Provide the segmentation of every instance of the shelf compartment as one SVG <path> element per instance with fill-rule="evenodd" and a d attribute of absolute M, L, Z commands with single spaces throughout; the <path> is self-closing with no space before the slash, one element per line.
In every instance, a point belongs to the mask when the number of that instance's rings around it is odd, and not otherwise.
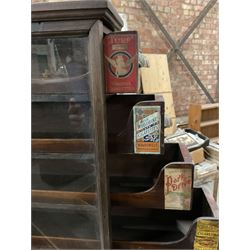
<path fill-rule="evenodd" d="M 183 249 L 192 248 L 195 236 L 196 227 L 197 221 L 203 218 L 210 220 L 218 220 L 218 208 L 213 198 L 205 188 L 194 188 L 194 203 L 191 211 L 154 209 L 150 208 L 133 207 L 128 204 L 125 206 L 112 206 L 111 210 L 113 234 L 112 240 L 113 244 L 113 248 L 135 249 L 139 248 L 148 249 Z M 79 204 L 87 202 L 91 204 L 95 193 L 64 192 L 42 192 L 37 190 L 32 192 L 32 200 L 35 202 L 41 202 L 52 203 L 67 204 Z M 64 234 L 60 236 L 47 233 L 45 237 L 33 236 L 34 247 L 36 245 L 50 244 L 45 240 L 49 241 L 55 239 L 56 245 L 62 247 L 62 249 L 73 249 L 82 249 L 86 246 L 95 246 L 96 241 L 91 239 L 90 235 L 81 235 L 81 237 L 74 235 L 68 235 Z M 115 199 L 111 193 L 111 200 Z M 185 229 L 182 228 L 185 223 Z"/>
<path fill-rule="evenodd" d="M 177 240 L 165 241 L 161 240 L 161 235 L 165 236 L 159 232 L 156 234 L 152 234 L 149 229 L 148 234 L 151 240 L 116 240 L 112 240 L 112 247 L 115 249 L 193 249 L 195 239 L 197 223 L 203 219 L 214 221 L 218 221 L 216 219 L 205 217 L 200 217 L 192 222 L 186 235 L 179 232 L 178 236 L 174 231 L 171 235 L 170 231 L 166 237 L 173 239 L 179 236 Z M 41 236 L 32 236 L 32 246 L 36 249 L 35 247 L 39 248 L 54 249 L 100 249 L 100 245 L 98 240 L 68 237 L 63 237 Z M 121 235 L 122 231 L 121 230 L 116 233 Z M 127 236 L 129 236 L 130 232 L 127 231 Z M 157 238 L 160 240 L 153 240 L 153 238 Z M 124 229 L 125 234 L 126 229 Z"/>
<path fill-rule="evenodd" d="M 146 105 L 154 105 L 161 106 L 160 102 L 155 102 L 155 95 L 130 94 L 118 94 L 114 95 L 106 95 L 107 111 L 107 122 L 108 144 L 108 152 L 113 154 L 116 153 L 122 153 L 129 154 L 134 153 L 134 138 L 133 132 L 134 128 L 133 121 L 133 107 L 137 105 L 141 105 L 143 103 Z M 162 121 L 163 119 L 161 114 Z"/>
<path fill-rule="evenodd" d="M 195 188 L 194 190 L 193 205 L 191 211 L 175 210 L 152 209 L 144 208 L 133 208 L 128 206 L 118 207 L 112 207 L 111 212 L 112 216 L 113 248 L 136 249 L 140 248 L 145 249 L 193 249 L 194 240 L 196 228 L 196 224 L 200 219 L 213 220 L 218 220 L 218 208 L 215 201 L 206 189 L 200 188 Z"/>
<path fill-rule="evenodd" d="M 32 94 L 51 94 L 49 93 L 58 94 L 73 94 L 71 95 L 82 93 L 80 94 L 84 94 L 88 93 L 89 89 L 89 72 L 85 72 L 85 73 L 78 76 L 61 78 L 41 79 L 37 78 L 37 79 L 32 78 Z"/>
<path fill-rule="evenodd" d="M 96 208 L 90 209 L 88 211 L 84 210 L 80 211 L 78 210 L 72 211 L 68 211 L 55 209 L 49 208 L 51 209 L 44 209 L 36 210 L 38 209 L 32 209 L 32 234 L 35 236 L 42 236 L 63 237 L 84 238 L 97 239 L 99 234 L 97 222 L 98 212 Z"/>
<path fill-rule="evenodd" d="M 146 241 L 151 242 L 149 241 L 162 242 L 169 242 L 177 240 L 183 237 L 185 235 L 178 229 L 177 223 L 175 219 L 170 219 L 166 220 L 163 218 L 154 218 L 151 216 L 147 217 L 143 217 L 131 218 L 130 216 L 118 217 L 112 216 L 113 222 L 112 228 L 113 236 L 113 240 L 118 241 L 120 240 L 125 241 Z"/>
<path fill-rule="evenodd" d="M 95 154 L 93 153 L 94 147 L 92 139 L 32 139 L 32 182 L 35 186 L 39 187 L 39 182 L 42 187 L 44 182 L 52 185 L 57 183 L 66 184 L 75 179 L 75 178 L 86 177 L 86 178 L 92 174 L 94 178 L 95 170 Z"/>
<path fill-rule="evenodd" d="M 140 192 L 120 193 L 110 193 L 112 207 L 113 206 L 126 206 L 144 208 L 165 209 L 164 190 L 164 167 L 160 173 L 154 185 L 149 189 L 145 191 Z M 49 200 L 53 200 L 53 198 L 62 203 L 69 201 L 69 195 L 65 192 L 59 192 L 49 191 L 45 192 L 39 191 L 34 191 L 33 189 L 32 194 L 33 199 L 37 200 L 37 199 L 41 201 L 43 198 L 45 201 Z M 86 199 L 90 202 L 94 200 L 95 196 L 95 193 L 85 193 L 79 193 L 75 192 L 70 194 L 74 197 L 82 197 L 78 200 L 84 201 Z M 184 168 L 185 167 L 190 168 L 193 166 L 191 165 L 170 164 L 165 167 L 180 167 Z"/>
<path fill-rule="evenodd" d="M 130 154 L 129 156 L 125 154 L 107 154 L 107 160 L 109 168 L 109 174 L 110 178 L 114 177 L 137 178 L 149 178 L 153 181 L 157 178 L 162 168 L 168 164 L 172 162 L 191 163 L 192 161 L 190 154 L 186 146 L 176 143 L 165 143 L 164 145 L 165 151 L 163 155 L 154 155 Z"/>
<path fill-rule="evenodd" d="M 33 175 L 32 178 L 32 190 L 50 191 L 50 190 L 66 192 L 69 191 L 85 192 L 89 191 L 94 192 L 96 191 L 96 184 L 95 173 L 91 172 L 82 174 L 78 173 L 74 173 L 70 175 L 61 174 L 61 175 L 44 174 L 38 175 Z"/>
<path fill-rule="evenodd" d="M 161 170 L 156 180 L 154 185 L 152 187 L 145 191 L 132 193 L 125 193 L 127 192 L 119 193 L 111 193 L 111 201 L 113 206 L 119 205 L 120 206 L 128 206 L 135 207 L 148 208 L 161 209 L 165 209 L 164 190 L 164 170 L 168 168 L 179 168 L 179 167 L 184 169 L 187 168 L 192 169 L 192 164 L 181 164 L 175 163 L 177 164 L 172 164 L 170 163 Z"/>
<path fill-rule="evenodd" d="M 113 248 L 118 249 L 194 249 L 194 245 L 196 233 L 196 230 L 198 222 L 205 219 L 205 220 L 210 221 L 218 221 L 218 219 L 211 218 L 205 217 L 199 217 L 191 223 L 191 225 L 189 228 L 187 233 L 181 236 L 181 233 L 179 239 L 175 240 L 168 241 L 156 240 L 153 239 L 149 240 L 113 240 Z M 171 234 L 167 235 L 164 236 L 167 237 L 171 237 Z M 162 235 L 156 235 L 156 238 L 158 238 Z M 175 233 L 174 237 L 178 236 Z"/>
<path fill-rule="evenodd" d="M 176 231 L 168 232 L 155 234 L 151 236 L 151 240 L 113 240 L 113 248 L 118 249 L 193 249 L 193 245 L 196 228 L 196 223 L 194 222 L 186 235 L 183 234 L 175 228 Z M 170 239 L 169 241 L 165 240 L 164 242 L 164 238 L 166 239 Z M 155 238 L 156 240 L 153 239 Z"/>
<path fill-rule="evenodd" d="M 46 138 L 57 139 L 59 138 L 64 139 L 66 138 L 71 139 L 91 139 L 92 135 L 92 113 L 91 104 L 87 102 L 72 102 L 32 102 L 32 138 L 37 139 L 48 139 Z"/>

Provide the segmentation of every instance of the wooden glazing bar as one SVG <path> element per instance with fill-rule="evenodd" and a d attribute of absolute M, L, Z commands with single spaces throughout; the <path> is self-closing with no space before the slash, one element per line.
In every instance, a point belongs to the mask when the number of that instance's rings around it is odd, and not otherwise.
<path fill-rule="evenodd" d="M 90 161 L 94 159 L 94 154 L 88 153 L 87 154 L 81 153 L 32 153 L 32 159 L 50 160 L 79 160 Z"/>
<path fill-rule="evenodd" d="M 78 204 L 56 204 L 40 202 L 32 202 L 32 210 L 40 211 L 44 211 L 49 212 L 49 211 L 54 212 L 60 211 L 59 212 L 75 214 L 75 213 L 92 214 L 96 214 L 97 210 L 95 206 L 87 204 Z"/>
<path fill-rule="evenodd" d="M 72 94 L 35 94 L 33 95 L 32 96 L 32 102 L 66 102 L 68 103 L 72 97 Z M 90 102 L 89 95 L 87 94 L 80 94 L 78 95 L 74 94 L 73 97 L 75 102 Z"/>
<path fill-rule="evenodd" d="M 35 153 L 52 153 L 50 152 L 59 153 L 89 153 L 93 152 L 94 148 L 94 143 L 92 139 L 32 139 L 32 152 Z"/>
<path fill-rule="evenodd" d="M 40 190 L 32 190 L 32 201 L 35 202 L 49 202 L 54 203 L 59 202 L 57 203 L 80 204 L 86 202 L 90 204 L 94 204 L 96 201 L 96 193 L 92 192 L 82 192 L 62 191 L 52 191 L 44 190 L 46 191 Z"/>

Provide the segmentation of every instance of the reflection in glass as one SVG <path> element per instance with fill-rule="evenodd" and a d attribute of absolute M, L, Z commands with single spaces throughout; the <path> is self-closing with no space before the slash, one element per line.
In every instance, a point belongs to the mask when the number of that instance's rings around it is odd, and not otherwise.
<path fill-rule="evenodd" d="M 38 38 L 33 38 L 32 51 L 32 98 L 33 102 L 32 111 L 32 129 L 34 138 L 78 138 L 80 137 L 87 138 L 91 137 L 92 120 L 91 115 L 91 106 L 89 100 L 89 94 L 88 49 L 88 37 L 82 37 L 80 38 L 56 38 L 52 39 Z"/>
<path fill-rule="evenodd" d="M 91 102 L 89 94 L 88 44 L 88 37 L 80 37 L 64 38 L 32 38 L 32 45 L 32 234 L 33 238 L 32 249 L 48 248 L 61 249 L 74 249 L 73 241 L 92 242 L 90 245 L 86 244 L 86 248 L 100 248 L 98 214 L 96 196 L 96 174 Z"/>
<path fill-rule="evenodd" d="M 32 43 L 32 79 L 37 78 L 50 79 L 70 77 L 79 76 L 87 72 L 88 67 L 87 52 L 87 37 L 83 38 L 57 38 L 51 39 L 37 38 L 33 38 Z"/>

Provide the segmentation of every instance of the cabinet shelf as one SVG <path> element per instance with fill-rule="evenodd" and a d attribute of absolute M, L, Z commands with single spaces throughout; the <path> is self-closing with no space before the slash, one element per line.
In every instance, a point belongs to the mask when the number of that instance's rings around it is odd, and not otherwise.
<path fill-rule="evenodd" d="M 94 151 L 94 143 L 93 139 L 32 139 L 32 152 L 35 153 L 89 153 Z"/>
<path fill-rule="evenodd" d="M 164 209 L 164 192 L 159 183 L 157 183 L 158 187 L 153 187 L 145 192 L 133 193 L 110 193 L 111 202 L 112 206 L 126 206 L 132 208 L 156 209 L 160 209 L 167 211 L 168 209 Z M 76 204 L 80 205 L 84 203 L 91 204 L 95 204 L 96 200 L 96 192 L 74 192 L 66 191 L 36 190 L 32 190 L 32 202 L 48 203 L 55 204 L 53 203 L 66 204 Z M 208 198 L 210 197 L 208 192 L 203 189 L 195 189 L 194 195 L 204 200 L 205 197 Z M 206 204 L 209 208 L 210 213 L 214 216 L 218 216 L 218 209 L 217 205 L 213 202 Z M 188 211 L 181 211 L 184 213 L 188 213 Z M 205 203 L 205 201 L 202 202 Z"/>
<path fill-rule="evenodd" d="M 170 167 L 178 166 L 178 164 L 169 164 L 163 168 L 160 172 L 156 180 L 154 185 L 150 188 L 144 191 L 138 192 L 134 192 L 112 193 L 112 186 L 111 188 L 111 192 L 110 196 L 111 200 L 111 204 L 114 206 L 128 206 L 132 207 L 145 208 L 164 209 L 165 204 L 164 201 L 164 169 Z M 32 190 L 32 196 L 33 200 L 44 201 L 50 201 L 54 202 L 54 200 L 61 203 L 66 203 L 74 201 L 75 202 L 81 202 L 85 201 L 89 203 L 93 203 L 96 197 L 95 193 L 74 192 L 54 191 L 50 191 Z M 185 164 L 187 165 L 182 165 L 182 167 L 190 168 L 192 165 Z"/>
<path fill-rule="evenodd" d="M 185 249 L 193 248 L 193 243 L 198 222 L 203 219 L 207 219 L 210 215 L 209 211 L 202 210 L 206 207 L 206 198 L 202 197 L 206 194 L 202 188 L 194 189 L 196 198 L 201 198 L 195 202 L 192 211 L 153 210 L 143 209 L 133 212 L 124 214 L 124 212 L 112 213 L 112 219 L 113 235 L 112 243 L 114 248 L 131 249 L 143 248 L 144 249 L 182 249 L 185 245 Z M 41 246 L 45 247 L 50 242 L 54 243 L 59 249 L 66 246 L 71 249 L 94 248 L 99 242 L 86 235 L 76 236 L 65 235 L 60 237 L 56 237 L 46 233 L 46 237 L 38 236 L 36 235 L 32 237 L 32 242 L 37 246 Z M 211 217 L 208 219 L 217 221 L 217 219 Z M 140 215 L 133 215 L 138 213 Z"/>
<path fill-rule="evenodd" d="M 82 192 L 62 191 L 42 190 L 32 190 L 32 201 L 39 202 L 49 202 L 54 203 L 56 202 L 64 204 L 71 204 L 69 203 L 79 204 L 83 202 L 87 202 L 89 204 L 94 204 L 96 200 L 96 193 L 92 192 Z"/>

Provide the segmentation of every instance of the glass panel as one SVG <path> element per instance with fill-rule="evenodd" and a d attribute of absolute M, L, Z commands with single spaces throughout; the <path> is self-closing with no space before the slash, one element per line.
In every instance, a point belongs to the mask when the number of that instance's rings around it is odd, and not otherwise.
<path fill-rule="evenodd" d="M 89 41 L 87 37 L 57 38 L 32 38 L 32 45 L 32 249 L 69 249 L 100 248 L 100 240 L 99 223 L 96 195 L 96 171 L 93 127 L 92 120 L 93 116 L 89 90 L 88 45 Z"/>

